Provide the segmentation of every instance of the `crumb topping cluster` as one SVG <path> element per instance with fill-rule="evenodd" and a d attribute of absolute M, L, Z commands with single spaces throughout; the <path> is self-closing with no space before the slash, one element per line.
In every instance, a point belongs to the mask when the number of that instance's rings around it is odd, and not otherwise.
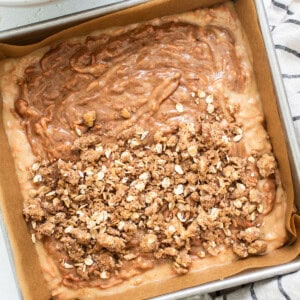
<path fill-rule="evenodd" d="M 60 254 L 58 261 L 60 268 L 72 273 L 77 280 L 88 280 L 98 278 L 105 280 L 118 276 L 127 265 L 140 270 L 152 267 L 155 262 L 170 261 L 178 274 L 187 274 L 193 263 L 193 259 L 219 255 L 224 249 L 231 248 L 238 257 L 244 258 L 250 255 L 262 254 L 268 249 L 261 232 L 262 216 L 271 210 L 275 194 L 275 184 L 273 178 L 277 168 L 273 154 L 255 155 L 241 157 L 234 155 L 234 149 L 243 143 L 243 130 L 235 120 L 234 113 L 238 108 L 221 110 L 216 99 L 211 95 L 201 99 L 200 94 L 198 100 L 206 104 L 206 110 L 196 123 L 181 124 L 170 133 L 158 131 L 152 136 L 141 128 L 129 139 L 121 139 L 115 144 L 101 143 L 101 136 L 90 134 L 84 135 L 75 140 L 71 150 L 79 156 L 76 161 L 65 161 L 61 159 L 50 161 L 38 161 L 31 166 L 31 176 L 34 187 L 30 192 L 30 198 L 24 204 L 24 213 L 26 220 L 31 222 L 33 232 L 32 236 L 33 240 L 55 241 L 57 250 Z M 93 126 L 94 113 L 89 111 L 84 120 L 89 126 Z M 179 112 L 184 110 L 183 104 L 177 103 L 175 108 Z M 124 118 L 131 117 L 123 110 Z"/>

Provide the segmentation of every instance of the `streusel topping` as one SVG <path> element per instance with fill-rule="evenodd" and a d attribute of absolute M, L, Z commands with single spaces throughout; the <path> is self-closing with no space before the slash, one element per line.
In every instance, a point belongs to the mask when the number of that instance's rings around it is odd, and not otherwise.
<path fill-rule="evenodd" d="M 141 128 L 129 139 L 110 144 L 101 142 L 101 137 L 92 134 L 77 138 L 72 147 L 72 151 L 78 153 L 78 159 L 74 161 L 57 160 L 36 162 L 32 167 L 32 181 L 35 187 L 31 192 L 32 198 L 24 204 L 24 213 L 27 220 L 31 222 L 35 239 L 43 240 L 54 254 L 63 273 L 67 275 L 65 285 L 80 280 L 86 285 L 88 281 L 123 279 L 122 270 L 131 266 L 137 273 L 165 260 L 170 261 L 178 274 L 186 274 L 192 266 L 193 259 L 219 255 L 224 249 L 231 248 L 236 255 L 243 258 L 255 254 L 264 254 L 267 246 L 260 231 L 262 216 L 271 210 L 275 196 L 275 181 L 276 163 L 274 157 L 270 154 L 241 157 L 233 155 L 232 150 L 243 140 L 243 130 L 234 120 L 234 115 L 230 114 L 231 122 L 224 125 L 225 116 L 215 104 L 213 114 L 204 114 L 197 124 L 180 124 L 172 133 L 156 132 L 150 139 L 151 143 L 144 141 L 148 133 Z M 209 108 L 210 100 L 203 100 Z"/>

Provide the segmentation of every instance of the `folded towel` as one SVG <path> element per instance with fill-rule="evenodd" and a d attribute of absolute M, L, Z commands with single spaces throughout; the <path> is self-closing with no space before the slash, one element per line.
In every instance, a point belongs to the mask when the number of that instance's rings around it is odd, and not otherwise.
<path fill-rule="evenodd" d="M 278 58 L 290 106 L 299 143 L 300 143 L 300 0 L 264 0 L 274 44 Z"/>

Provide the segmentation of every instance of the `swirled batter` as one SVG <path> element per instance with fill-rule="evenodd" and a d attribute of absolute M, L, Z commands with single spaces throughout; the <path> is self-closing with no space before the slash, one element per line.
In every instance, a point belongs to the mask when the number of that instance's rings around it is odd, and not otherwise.
<path fill-rule="evenodd" d="M 216 99 L 224 100 L 223 91 L 225 87 L 234 92 L 242 92 L 249 77 L 248 71 L 236 53 L 234 36 L 223 27 L 207 25 L 203 27 L 181 22 L 169 22 L 161 25 L 143 25 L 116 36 L 102 35 L 96 38 L 87 38 L 84 43 L 73 44 L 69 42 L 63 42 L 46 53 L 39 62 L 26 68 L 24 76 L 20 83 L 21 96 L 15 103 L 16 110 L 21 117 L 29 140 L 36 155 L 52 158 L 65 157 L 70 151 L 70 145 L 77 136 L 88 132 L 101 135 L 104 141 L 114 141 L 121 137 L 129 137 L 139 126 L 152 133 L 158 130 L 169 132 L 181 122 L 196 122 L 206 107 L 195 104 L 194 99 L 198 92 L 212 94 Z M 84 121 L 84 115 L 93 111 L 94 119 L 91 127 Z M 184 106 L 184 113 L 179 113 L 175 107 L 178 102 Z"/>

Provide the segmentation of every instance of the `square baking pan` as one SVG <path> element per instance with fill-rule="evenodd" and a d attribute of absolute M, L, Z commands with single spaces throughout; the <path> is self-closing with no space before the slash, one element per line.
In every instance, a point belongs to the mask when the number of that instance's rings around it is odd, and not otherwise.
<path fill-rule="evenodd" d="M 253 0 L 256 11 L 256 15 L 260 28 L 261 34 L 263 38 L 272 78 L 275 92 L 277 99 L 277 107 L 281 120 L 287 146 L 295 193 L 295 204 L 300 213 L 300 152 L 288 102 L 273 44 L 269 29 L 265 11 L 263 1 L 259 0 Z M 147 2 L 147 0 L 130 0 L 128 1 L 121 1 L 115 4 L 86 11 L 81 14 L 70 15 L 5 31 L 0 32 L 0 42 L 16 44 L 29 44 L 40 40 L 58 31 L 86 20 L 132 6 Z M 171 299 L 179 299 L 199 294 L 208 293 L 220 290 L 236 287 L 243 284 L 260 280 L 300 270 L 300 256 L 293 261 L 285 264 L 257 269 L 251 269 L 230 277 L 220 280 L 214 281 L 189 288 L 166 294 L 153 298 L 162 300 Z M 15 269 L 15 264 L 20 262 L 14 261 L 8 238 L 7 241 L 7 246 L 9 250 L 13 269 Z M 241 20 L 244 30 L 247 26 L 247 20 Z M 244 0 L 235 0 L 237 5 Z M 209 3 L 209 1 L 204 2 Z"/>

